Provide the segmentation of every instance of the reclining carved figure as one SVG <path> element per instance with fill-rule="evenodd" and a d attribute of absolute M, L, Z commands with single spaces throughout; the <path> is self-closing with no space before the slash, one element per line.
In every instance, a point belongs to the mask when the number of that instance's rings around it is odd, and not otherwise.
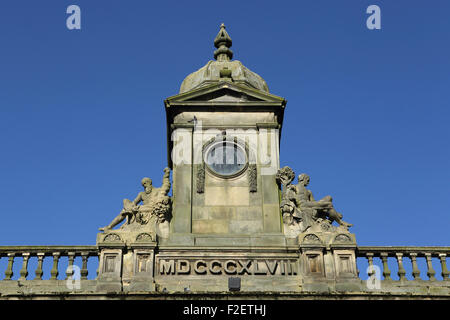
<path fill-rule="evenodd" d="M 298 178 L 298 185 L 296 186 L 298 198 L 297 202 L 301 211 L 308 211 L 308 209 L 312 210 L 312 219 L 315 220 L 322 218 L 323 219 L 328 218 L 331 222 L 336 221 L 340 225 L 347 228 L 353 225 L 341 220 L 343 215 L 336 211 L 332 203 L 332 197 L 328 195 L 316 202 L 311 191 L 306 188 L 310 181 L 309 175 L 302 173 Z"/>
<path fill-rule="evenodd" d="M 121 211 L 113 220 L 109 225 L 98 229 L 101 231 L 109 231 L 127 218 L 127 222 L 123 225 L 138 224 L 143 225 L 152 220 L 156 223 L 164 222 L 168 217 L 171 205 L 169 196 L 167 195 L 171 187 L 170 178 L 170 168 L 164 168 L 163 185 L 159 188 L 154 188 L 152 185 L 152 180 L 149 178 L 143 178 L 141 183 L 144 188 L 144 191 L 139 193 L 135 200 L 131 202 L 128 198 L 123 200 L 123 208 Z"/>
<path fill-rule="evenodd" d="M 280 207 L 283 215 L 283 222 L 289 226 L 298 226 L 300 232 L 303 232 L 316 223 L 328 219 L 331 224 L 334 220 L 341 226 L 347 229 L 352 225 L 342 220 L 343 215 L 336 211 L 333 205 L 331 196 L 327 196 L 318 201 L 315 200 L 311 191 L 306 188 L 310 181 L 310 177 L 306 174 L 299 175 L 297 185 L 291 184 L 295 176 L 294 172 L 288 167 L 281 168 L 277 175 L 277 180 L 283 187 L 281 203 Z"/>

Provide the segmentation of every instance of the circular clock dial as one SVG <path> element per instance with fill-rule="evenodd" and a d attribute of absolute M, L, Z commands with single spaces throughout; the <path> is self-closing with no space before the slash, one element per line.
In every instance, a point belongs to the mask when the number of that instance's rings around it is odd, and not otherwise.
<path fill-rule="evenodd" d="M 217 142 L 207 149 L 205 156 L 205 162 L 210 170 L 220 176 L 228 177 L 237 175 L 238 174 L 245 169 L 247 162 L 247 158 L 246 153 L 241 146 L 237 144 L 232 142 L 225 141 L 223 142 Z"/>

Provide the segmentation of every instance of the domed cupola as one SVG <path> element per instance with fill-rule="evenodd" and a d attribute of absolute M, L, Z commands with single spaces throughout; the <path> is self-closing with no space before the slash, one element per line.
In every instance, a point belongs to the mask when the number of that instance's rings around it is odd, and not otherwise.
<path fill-rule="evenodd" d="M 232 61 L 233 53 L 230 48 L 232 45 L 232 41 L 226 30 L 225 25 L 222 23 L 220 30 L 215 39 L 214 44 L 217 49 L 214 52 L 214 57 L 216 61 L 211 60 L 203 67 L 187 76 L 182 83 L 180 90 L 180 93 L 184 93 L 211 84 L 225 81 L 232 82 L 265 92 L 269 92 L 268 86 L 262 77 L 246 68 L 240 61 L 236 60 Z"/>

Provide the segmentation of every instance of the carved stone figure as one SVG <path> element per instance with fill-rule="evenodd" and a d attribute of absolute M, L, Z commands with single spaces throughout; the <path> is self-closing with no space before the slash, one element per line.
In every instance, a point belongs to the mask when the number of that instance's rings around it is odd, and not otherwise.
<path fill-rule="evenodd" d="M 298 202 L 300 207 L 300 211 L 310 212 L 314 221 L 327 218 L 332 222 L 335 221 L 341 226 L 347 228 L 353 225 L 348 223 L 341 220 L 343 216 L 334 209 L 332 202 L 332 197 L 328 195 L 316 202 L 311 191 L 306 188 L 310 181 L 310 176 L 304 173 L 298 176 L 298 182 L 297 188 L 298 198 Z M 307 209 L 312 209 L 311 211 Z"/>
<path fill-rule="evenodd" d="M 282 187 L 282 194 L 280 207 L 282 212 L 283 218 L 287 233 L 296 234 L 303 232 L 312 227 L 316 227 L 323 231 L 332 231 L 335 229 L 331 224 L 335 221 L 346 230 L 352 225 L 342 220 L 342 214 L 336 211 L 333 205 L 331 196 L 327 196 L 317 201 L 314 198 L 311 191 L 306 188 L 310 181 L 310 177 L 306 174 L 299 175 L 297 185 L 292 184 L 295 175 L 291 168 L 285 167 L 278 171 L 276 179 Z"/>
<path fill-rule="evenodd" d="M 144 188 L 144 191 L 139 193 L 135 200 L 131 202 L 128 198 L 123 200 L 123 208 L 119 214 L 113 220 L 108 226 L 98 229 L 101 231 L 107 232 L 119 224 L 126 219 L 128 220 L 122 225 L 120 229 L 125 229 L 131 227 L 134 229 L 142 225 L 163 223 L 165 221 L 170 218 L 171 200 L 168 195 L 171 185 L 169 177 L 170 177 L 170 169 L 165 167 L 162 186 L 159 188 L 154 188 L 152 185 L 152 180 L 149 178 L 143 178 L 141 183 Z"/>
<path fill-rule="evenodd" d="M 298 215 L 297 210 L 296 194 L 296 190 L 295 186 L 291 184 L 295 177 L 295 174 L 290 167 L 285 166 L 278 171 L 276 177 L 277 182 L 282 186 L 282 193 L 280 206 L 282 213 L 284 223 L 290 225 L 294 224 L 293 216 Z"/>

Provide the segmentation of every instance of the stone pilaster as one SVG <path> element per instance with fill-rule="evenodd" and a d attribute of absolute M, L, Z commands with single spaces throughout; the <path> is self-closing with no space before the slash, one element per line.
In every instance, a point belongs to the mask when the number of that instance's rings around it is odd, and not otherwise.
<path fill-rule="evenodd" d="M 122 291 L 122 266 L 123 256 L 126 246 L 119 235 L 112 233 L 104 236 L 102 240 L 97 242 L 97 245 L 100 253 L 98 274 L 96 291 L 117 292 Z"/>
<path fill-rule="evenodd" d="M 356 263 L 355 248 L 356 250 L 356 242 L 354 234 L 347 232 L 342 232 L 338 231 L 328 232 L 322 232 L 318 231 L 301 233 L 298 237 L 299 244 L 301 272 L 304 279 L 304 286 L 306 290 L 317 291 L 324 291 L 333 290 L 344 291 L 359 288 L 360 284 Z"/>
<path fill-rule="evenodd" d="M 128 288 L 124 286 L 124 291 L 136 292 L 139 291 L 155 291 L 154 271 L 156 242 L 146 241 L 140 241 L 130 245 L 131 253 L 131 268 L 129 275 L 130 279 Z"/>

